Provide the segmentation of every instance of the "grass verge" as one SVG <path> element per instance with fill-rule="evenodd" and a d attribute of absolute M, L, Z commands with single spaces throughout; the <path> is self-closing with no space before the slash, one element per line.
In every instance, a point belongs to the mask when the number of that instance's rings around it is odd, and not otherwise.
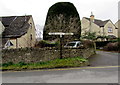
<path fill-rule="evenodd" d="M 14 71 L 19 70 L 19 71 L 22 70 L 28 70 L 39 69 L 43 69 L 58 68 L 73 67 L 85 66 L 89 65 L 88 60 L 84 58 L 80 57 L 74 57 L 76 58 L 71 58 L 57 59 L 50 61 L 44 62 L 32 63 L 28 63 L 20 62 L 17 64 L 15 64 L 11 62 L 2 64 L 0 68 L 1 69 L 4 71 L 11 70 L 16 70 Z"/>

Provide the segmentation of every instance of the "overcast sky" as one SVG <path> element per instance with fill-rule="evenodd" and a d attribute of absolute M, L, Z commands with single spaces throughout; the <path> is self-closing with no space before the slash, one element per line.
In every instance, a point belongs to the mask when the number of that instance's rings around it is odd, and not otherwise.
<path fill-rule="evenodd" d="M 65 1 L 70 2 L 72 2 L 75 6 L 76 7 L 78 12 L 79 12 L 80 18 L 81 20 L 83 16 L 84 17 L 89 17 L 91 13 L 91 10 L 95 16 L 96 19 L 106 20 L 107 19 L 111 19 L 113 22 L 114 24 L 118 19 L 118 4 L 119 0 L 0 0 L 0 16 L 6 16 L 23 15 L 32 15 L 36 25 L 37 24 L 38 24 L 42 26 L 44 25 L 46 17 L 49 7 L 56 3 L 57 2 L 67 2 Z"/>

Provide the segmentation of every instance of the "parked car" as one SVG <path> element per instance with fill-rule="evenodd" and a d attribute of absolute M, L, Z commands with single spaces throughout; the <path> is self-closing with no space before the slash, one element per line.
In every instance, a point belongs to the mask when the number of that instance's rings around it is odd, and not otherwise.
<path fill-rule="evenodd" d="M 71 41 L 73 42 L 69 42 L 63 47 L 68 48 L 78 48 L 83 46 L 82 42 L 80 41 Z"/>

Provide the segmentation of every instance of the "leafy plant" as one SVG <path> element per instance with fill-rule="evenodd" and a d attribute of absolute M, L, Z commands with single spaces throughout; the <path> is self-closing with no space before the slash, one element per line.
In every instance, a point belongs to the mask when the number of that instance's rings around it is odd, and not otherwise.
<path fill-rule="evenodd" d="M 88 60 L 82 57 L 76 57 L 72 58 L 67 58 L 61 59 L 57 59 L 50 61 L 43 62 L 33 63 L 29 63 L 27 64 L 23 62 L 19 62 L 18 64 L 13 64 L 11 63 L 10 65 L 10 62 L 8 66 L 8 63 L 6 64 L 7 63 L 3 64 L 3 68 L 1 69 L 5 70 L 9 69 L 10 71 L 10 69 L 15 70 L 30 69 L 34 69 L 49 68 L 55 68 L 70 67 L 74 67 L 79 66 L 88 65 Z"/>
<path fill-rule="evenodd" d="M 18 65 L 19 66 L 27 65 L 27 64 L 23 62 L 19 62 Z"/>
<path fill-rule="evenodd" d="M 94 42 L 89 40 L 83 40 L 82 43 L 83 41 L 83 45 L 85 48 L 89 48 L 94 47 Z"/>
<path fill-rule="evenodd" d="M 82 39 L 95 40 L 96 38 L 96 32 L 91 32 L 93 33 L 89 32 L 86 32 L 85 34 L 81 36 Z"/>
<path fill-rule="evenodd" d="M 10 62 L 2 64 L 2 66 L 6 66 L 5 67 L 13 65 L 13 62 Z"/>
<path fill-rule="evenodd" d="M 50 41 L 40 40 L 42 41 L 38 41 L 40 42 L 36 45 L 42 48 L 45 47 L 54 47 L 59 45 L 59 42 L 57 41 L 53 43 L 50 43 Z"/>
<path fill-rule="evenodd" d="M 109 43 L 105 46 L 104 47 L 103 49 L 107 51 L 118 51 L 119 50 L 119 46 L 120 46 L 118 42 L 114 42 L 116 43 Z"/>

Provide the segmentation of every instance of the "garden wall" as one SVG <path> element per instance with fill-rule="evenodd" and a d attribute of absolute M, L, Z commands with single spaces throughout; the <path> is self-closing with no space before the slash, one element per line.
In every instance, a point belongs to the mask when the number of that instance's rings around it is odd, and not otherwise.
<path fill-rule="evenodd" d="M 59 50 L 55 48 L 23 48 L 19 49 L 6 49 L 2 50 L 2 63 L 13 62 L 13 63 L 17 63 L 22 62 L 28 63 L 32 62 L 30 63 L 36 62 L 49 61 L 55 59 L 60 58 L 60 50 Z M 64 49 L 62 52 L 63 56 L 62 54 L 63 58 L 68 57 L 74 57 L 81 56 L 87 58 L 94 54 L 95 54 L 95 49 L 91 48 L 88 48 L 84 49 Z"/>

